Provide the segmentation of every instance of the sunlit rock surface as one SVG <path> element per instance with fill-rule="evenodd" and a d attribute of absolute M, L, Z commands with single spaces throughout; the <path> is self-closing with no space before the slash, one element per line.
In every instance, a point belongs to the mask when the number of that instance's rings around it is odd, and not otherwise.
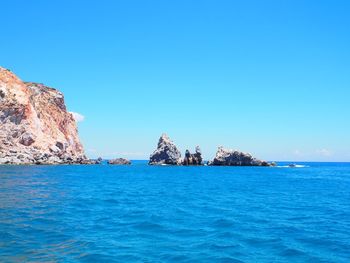
<path fill-rule="evenodd" d="M 87 163 L 83 147 L 79 140 L 76 122 L 71 113 L 68 112 L 65 105 L 63 94 L 55 89 L 47 87 L 42 84 L 30 82 L 23 82 L 17 76 L 7 69 L 0 67 L 0 164 L 36 164 L 83 163 Z"/>
<path fill-rule="evenodd" d="M 271 166 L 275 165 L 273 163 L 269 163 L 265 161 L 254 158 L 251 154 L 224 148 L 223 147 L 219 147 L 215 157 L 213 160 L 208 163 L 208 165 L 227 166 Z"/>
<path fill-rule="evenodd" d="M 160 138 L 158 143 L 157 148 L 150 157 L 149 164 L 154 165 L 177 165 L 181 164 L 181 154 L 180 152 L 176 146 L 170 139 L 167 135 L 168 134 L 163 134 Z"/>

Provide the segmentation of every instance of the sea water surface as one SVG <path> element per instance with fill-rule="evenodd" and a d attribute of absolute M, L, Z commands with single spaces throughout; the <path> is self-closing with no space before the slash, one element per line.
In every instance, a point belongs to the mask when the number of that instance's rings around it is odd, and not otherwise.
<path fill-rule="evenodd" d="M 135 162 L 130 166 L 0 166 L 0 262 L 350 262 L 350 163 L 308 163 L 298 168 L 274 167 L 179 167 L 149 166 L 144 162 Z"/>

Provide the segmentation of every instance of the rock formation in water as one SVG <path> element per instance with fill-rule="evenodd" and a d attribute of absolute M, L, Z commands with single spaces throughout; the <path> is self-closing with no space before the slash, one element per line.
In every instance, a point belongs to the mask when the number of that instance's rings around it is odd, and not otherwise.
<path fill-rule="evenodd" d="M 129 165 L 131 164 L 130 160 L 129 160 L 122 158 L 118 158 L 114 159 L 110 160 L 109 159 L 108 164 L 115 165 Z"/>
<path fill-rule="evenodd" d="M 47 87 L 42 84 L 21 81 L 18 77 L 8 70 L 0 67 L 0 164 L 44 164 L 77 163 L 88 163 L 90 162 L 86 157 L 78 136 L 77 126 L 72 114 L 67 111 L 64 101 L 63 94 L 55 89 Z"/>
<path fill-rule="evenodd" d="M 252 157 L 252 155 L 248 153 L 243 153 L 243 152 L 226 149 L 222 147 L 219 147 L 215 157 L 213 161 L 209 162 L 208 165 L 219 166 L 273 166 L 273 163 L 269 163 Z"/>
<path fill-rule="evenodd" d="M 200 146 L 197 146 L 194 154 L 191 154 L 189 150 L 186 150 L 185 156 L 183 161 L 182 164 L 185 165 L 202 165 L 202 160 L 201 151 L 199 147 Z"/>
<path fill-rule="evenodd" d="M 95 164 L 97 165 L 102 164 L 103 160 L 100 156 L 99 158 L 95 159 L 88 159 L 82 160 L 81 159 L 80 164 Z"/>
<path fill-rule="evenodd" d="M 152 165 L 177 165 L 181 164 L 181 154 L 177 147 L 176 146 L 165 133 L 160 137 L 157 148 L 150 157 L 149 164 Z"/>

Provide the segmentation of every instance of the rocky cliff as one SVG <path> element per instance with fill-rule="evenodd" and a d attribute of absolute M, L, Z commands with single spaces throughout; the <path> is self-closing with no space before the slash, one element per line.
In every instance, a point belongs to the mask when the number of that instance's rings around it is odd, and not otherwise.
<path fill-rule="evenodd" d="M 79 139 L 76 123 L 72 114 L 67 111 L 64 101 L 64 95 L 55 89 L 47 87 L 42 84 L 21 81 L 18 77 L 8 70 L 0 67 L 0 163 L 13 164 L 34 164 L 57 163 L 82 163 L 87 162 L 82 145 Z"/>

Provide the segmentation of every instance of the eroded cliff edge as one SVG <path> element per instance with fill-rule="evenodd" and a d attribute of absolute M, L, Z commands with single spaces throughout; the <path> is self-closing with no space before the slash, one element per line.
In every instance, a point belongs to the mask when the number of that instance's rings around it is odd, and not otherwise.
<path fill-rule="evenodd" d="M 40 164 L 83 163 L 88 162 L 82 145 L 79 139 L 76 122 L 71 113 L 67 111 L 63 94 L 55 89 L 47 87 L 42 84 L 21 81 L 17 76 L 7 69 L 0 67 L 0 164 Z"/>

